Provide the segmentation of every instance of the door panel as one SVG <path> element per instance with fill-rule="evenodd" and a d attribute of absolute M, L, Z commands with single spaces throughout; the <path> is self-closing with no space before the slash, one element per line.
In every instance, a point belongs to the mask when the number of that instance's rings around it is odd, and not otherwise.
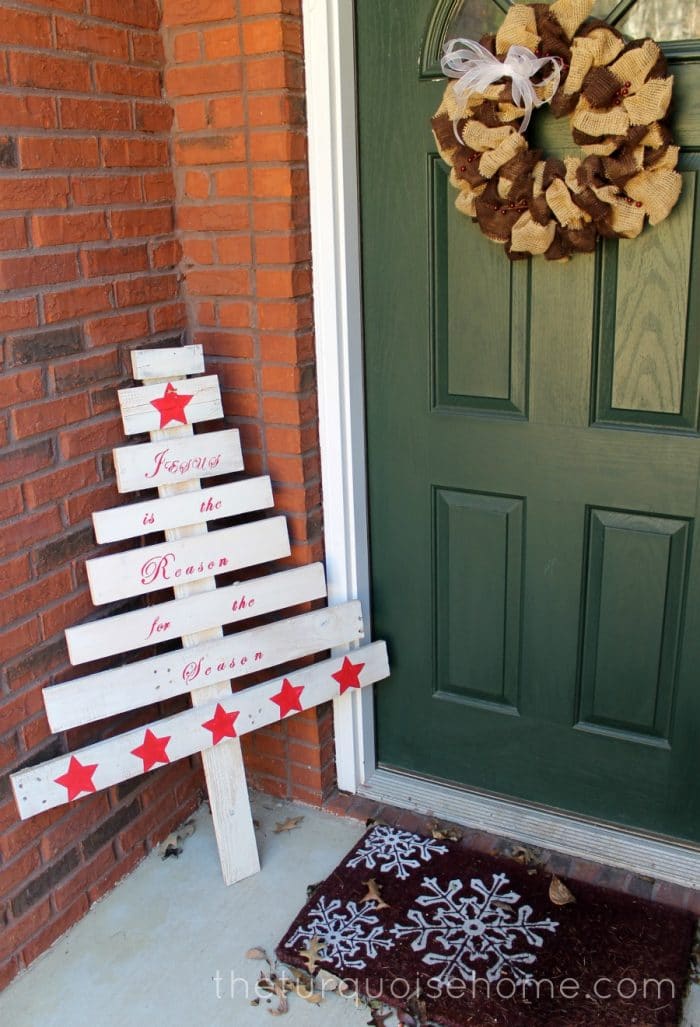
<path fill-rule="evenodd" d="M 539 259 L 512 263 L 453 207 L 454 195 L 430 134 L 429 120 L 438 105 L 445 81 L 429 78 L 434 56 L 420 51 L 427 25 L 445 28 L 448 0 L 436 14 L 434 0 L 356 0 L 357 21 L 370 531 L 375 631 L 390 641 L 393 673 L 377 694 L 377 747 L 380 764 L 599 819 L 700 842 L 700 804 L 697 791 L 700 708 L 700 548 L 697 543 L 700 446 L 698 427 L 700 214 L 698 204 L 700 62 L 692 60 L 686 43 L 676 59 L 675 134 L 684 144 L 685 191 L 670 219 L 633 242 L 610 243 L 563 266 Z M 568 129 L 541 110 L 532 129 L 551 154 L 573 149 Z"/>

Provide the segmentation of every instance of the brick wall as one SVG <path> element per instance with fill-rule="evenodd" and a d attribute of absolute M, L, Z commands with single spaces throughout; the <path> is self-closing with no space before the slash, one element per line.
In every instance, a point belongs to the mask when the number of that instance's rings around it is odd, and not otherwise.
<path fill-rule="evenodd" d="M 174 110 L 173 157 L 177 196 L 177 221 L 184 254 L 182 266 L 193 342 L 204 344 L 209 369 L 221 375 L 226 413 L 242 432 L 247 473 L 271 473 L 277 511 L 286 513 L 293 545 L 292 564 L 322 559 L 319 464 L 312 322 L 310 242 L 302 41 L 301 0 L 163 0 L 163 37 L 166 55 L 165 93 Z M 276 794 L 316 802 L 331 789 L 334 781 L 332 719 L 328 709 L 313 711 L 243 740 L 250 783 Z"/>

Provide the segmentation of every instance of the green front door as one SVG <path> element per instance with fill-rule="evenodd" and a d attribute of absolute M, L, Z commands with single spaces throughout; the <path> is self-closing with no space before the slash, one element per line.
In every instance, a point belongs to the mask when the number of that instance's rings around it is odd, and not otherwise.
<path fill-rule="evenodd" d="M 452 205 L 455 197 L 428 126 L 444 88 L 435 65 L 449 23 L 474 36 L 499 24 L 509 0 L 356 0 L 371 554 L 375 632 L 390 641 L 393 676 L 377 690 L 377 746 L 380 765 L 635 828 L 700 842 L 700 331 L 700 59 L 700 44 L 680 40 L 697 33 L 695 0 L 599 0 L 598 10 L 635 38 L 648 33 L 666 40 L 676 78 L 674 134 L 683 147 L 684 193 L 671 218 L 635 241 L 612 242 L 565 265 L 536 260 L 513 263 Z M 568 127 L 541 110 L 531 131 L 551 155 L 572 147 Z"/>

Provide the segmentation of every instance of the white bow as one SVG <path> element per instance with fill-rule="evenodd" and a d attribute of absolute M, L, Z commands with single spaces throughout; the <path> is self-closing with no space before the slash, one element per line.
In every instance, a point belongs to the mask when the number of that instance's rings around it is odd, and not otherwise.
<path fill-rule="evenodd" d="M 526 47 L 515 45 L 510 46 L 503 63 L 477 41 L 462 39 L 454 39 L 445 44 L 445 51 L 441 63 L 443 74 L 448 77 L 459 79 L 454 88 L 460 100 L 466 100 L 472 93 L 483 93 L 489 86 L 503 78 L 511 78 L 514 105 L 525 109 L 526 113 L 520 128 L 522 134 L 528 129 L 533 109 L 550 102 L 559 86 L 561 74 L 561 63 L 559 58 L 550 56 L 538 58 Z M 549 63 L 553 69 L 549 76 L 539 83 L 538 87 L 554 84 L 548 99 L 540 99 L 531 79 Z"/>

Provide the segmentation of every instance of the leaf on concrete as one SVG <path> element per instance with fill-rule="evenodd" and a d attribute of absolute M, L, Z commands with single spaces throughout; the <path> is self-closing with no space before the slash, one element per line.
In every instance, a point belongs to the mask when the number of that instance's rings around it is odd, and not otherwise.
<path fill-rule="evenodd" d="M 248 950 L 245 954 L 247 959 L 256 960 L 266 960 L 269 962 L 267 954 L 265 950 L 261 947 L 253 947 Z"/>
<path fill-rule="evenodd" d="M 565 884 L 557 877 L 553 876 L 550 883 L 549 892 L 549 897 L 552 903 L 558 906 L 563 906 L 572 903 L 576 901 L 575 897 Z"/>
<path fill-rule="evenodd" d="M 434 820 L 428 823 L 433 839 L 438 840 L 447 840 L 455 842 L 461 841 L 463 837 L 463 833 L 456 828 L 446 825 L 442 825 L 438 822 Z"/>
<path fill-rule="evenodd" d="M 300 955 L 304 958 L 307 970 L 312 974 L 314 973 L 319 959 L 319 955 L 325 944 L 318 936 L 314 936 L 310 941 L 307 948 L 300 951 Z"/>
<path fill-rule="evenodd" d="M 300 825 L 304 818 L 303 816 L 299 816 L 295 817 L 290 817 L 282 822 L 276 822 L 274 833 L 277 834 L 294 830 Z"/>

